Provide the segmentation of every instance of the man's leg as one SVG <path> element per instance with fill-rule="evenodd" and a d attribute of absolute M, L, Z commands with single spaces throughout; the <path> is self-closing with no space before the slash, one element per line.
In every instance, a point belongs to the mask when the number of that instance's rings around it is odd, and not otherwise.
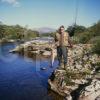
<path fill-rule="evenodd" d="M 60 46 L 58 47 L 57 48 L 57 56 L 59 64 L 59 66 L 61 66 L 62 60 L 62 51 Z"/>
<path fill-rule="evenodd" d="M 63 46 L 62 49 L 62 53 L 64 60 L 64 67 L 66 70 L 67 62 L 68 51 L 66 46 Z"/>

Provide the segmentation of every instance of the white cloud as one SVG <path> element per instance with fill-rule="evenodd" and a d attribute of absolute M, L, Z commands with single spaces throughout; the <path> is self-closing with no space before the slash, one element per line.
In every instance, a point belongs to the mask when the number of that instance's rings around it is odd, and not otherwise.
<path fill-rule="evenodd" d="M 2 0 L 0 1 L 8 3 L 14 6 L 15 7 L 19 7 L 20 6 L 20 2 L 19 4 L 18 0 Z"/>

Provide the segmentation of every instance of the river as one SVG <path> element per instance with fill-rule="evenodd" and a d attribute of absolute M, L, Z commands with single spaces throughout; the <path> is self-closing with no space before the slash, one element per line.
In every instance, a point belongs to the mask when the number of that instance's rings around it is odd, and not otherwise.
<path fill-rule="evenodd" d="M 56 100 L 55 97 L 55 95 L 52 95 L 52 93 L 48 91 L 47 86 L 48 86 L 47 81 L 52 72 L 57 66 L 57 59 L 54 63 L 54 67 L 53 68 L 49 67 L 49 59 L 41 60 L 37 60 L 26 57 L 16 54 L 9 53 L 9 49 L 10 50 L 12 49 L 17 45 L 13 43 L 5 43 L 7 44 L 0 45 L 0 100 Z M 40 67 L 45 67 L 48 69 L 44 70 L 40 70 Z M 61 100 L 60 98 L 59 100 Z"/>

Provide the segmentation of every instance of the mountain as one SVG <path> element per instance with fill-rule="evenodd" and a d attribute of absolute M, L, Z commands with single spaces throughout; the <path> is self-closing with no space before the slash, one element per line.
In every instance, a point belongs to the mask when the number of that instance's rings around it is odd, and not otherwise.
<path fill-rule="evenodd" d="M 34 29 L 34 30 L 39 32 L 40 34 L 47 33 L 55 32 L 56 30 L 56 29 L 45 27 L 41 27 L 43 28 L 38 28 Z"/>

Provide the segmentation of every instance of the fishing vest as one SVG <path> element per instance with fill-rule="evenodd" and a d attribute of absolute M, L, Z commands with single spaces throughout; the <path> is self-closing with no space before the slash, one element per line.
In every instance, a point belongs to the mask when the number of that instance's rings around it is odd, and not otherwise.
<path fill-rule="evenodd" d="M 55 38 L 55 40 L 57 44 L 57 46 L 68 46 L 68 40 L 69 34 L 66 32 L 62 33 L 64 34 L 56 33 Z"/>

